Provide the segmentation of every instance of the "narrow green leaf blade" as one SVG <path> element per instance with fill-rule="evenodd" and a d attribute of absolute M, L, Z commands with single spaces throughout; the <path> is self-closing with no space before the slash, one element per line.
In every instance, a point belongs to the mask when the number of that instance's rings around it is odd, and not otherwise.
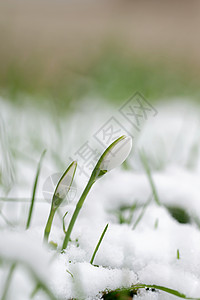
<path fill-rule="evenodd" d="M 36 174 L 33 188 L 31 203 L 29 211 L 28 219 L 27 220 L 26 228 L 27 230 L 30 226 L 30 224 L 32 216 L 35 200 L 35 197 L 37 188 L 38 180 L 40 173 L 42 162 L 44 157 L 46 153 L 46 150 L 44 150 L 41 155 L 38 165 Z"/>

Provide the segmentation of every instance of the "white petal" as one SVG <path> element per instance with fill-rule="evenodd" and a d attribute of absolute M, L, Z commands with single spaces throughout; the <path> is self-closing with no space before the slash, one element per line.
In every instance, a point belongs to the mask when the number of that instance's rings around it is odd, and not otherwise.
<path fill-rule="evenodd" d="M 65 198 L 71 187 L 75 173 L 77 165 L 77 162 L 75 161 L 71 163 L 71 164 L 62 176 L 59 181 L 56 188 L 54 195 L 54 198 L 57 200 L 54 200 L 54 205 L 58 205 L 56 203 L 56 201 L 60 201 L 59 202 Z"/>
<path fill-rule="evenodd" d="M 125 136 L 125 137 L 117 142 L 105 155 L 100 166 L 100 169 L 103 170 L 109 171 L 116 167 L 117 167 L 123 163 L 125 161 L 129 154 L 132 148 L 132 138 L 129 136 Z"/>

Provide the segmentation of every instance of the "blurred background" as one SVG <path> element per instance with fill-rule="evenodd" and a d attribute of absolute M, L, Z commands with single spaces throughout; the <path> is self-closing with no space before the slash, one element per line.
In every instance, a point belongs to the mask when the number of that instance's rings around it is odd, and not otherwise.
<path fill-rule="evenodd" d="M 193 165 L 198 165 L 196 158 L 200 152 L 199 133 L 199 109 L 197 105 L 200 101 L 200 38 L 199 34 L 200 22 L 200 2 L 196 0 L 150 1 L 113 0 L 107 1 L 81 0 L 0 0 L 0 175 L 0 182 L 6 182 L 6 191 L 13 189 L 13 183 L 23 182 L 28 194 L 33 181 L 36 167 L 43 149 L 47 149 L 46 172 L 43 179 L 56 172 L 62 172 L 74 157 L 75 153 L 88 141 L 100 153 L 106 149 L 93 137 L 112 116 L 134 137 L 134 151 L 141 147 L 146 149 L 154 170 L 170 163 L 173 156 L 173 162 L 189 166 L 190 156 L 194 160 Z M 121 117 L 119 110 L 136 91 L 142 94 L 158 113 L 154 121 L 151 117 L 139 134 L 131 124 Z M 137 160 L 137 155 L 129 155 L 133 160 Z M 13 194 L 17 194 L 14 189 Z"/>
<path fill-rule="evenodd" d="M 200 38 L 199 34 L 200 20 L 200 4 L 199 0 L 141 1 L 122 0 L 98 1 L 91 0 L 79 1 L 65 0 L 52 1 L 0 0 L 0 94 L 5 100 L 21 104 L 37 103 L 61 112 L 76 108 L 86 97 L 90 99 L 97 98 L 109 102 L 118 103 L 123 102 L 138 90 L 150 101 L 160 101 L 176 97 L 199 101 L 200 55 Z"/>

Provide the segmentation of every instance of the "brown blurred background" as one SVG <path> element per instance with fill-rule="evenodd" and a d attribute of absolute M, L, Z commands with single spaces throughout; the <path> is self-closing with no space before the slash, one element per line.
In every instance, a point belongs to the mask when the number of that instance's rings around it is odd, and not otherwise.
<path fill-rule="evenodd" d="M 92 91 L 106 98 L 119 98 L 128 97 L 132 91 L 139 90 L 156 98 L 169 96 L 190 95 L 194 92 L 195 98 L 199 97 L 200 38 L 199 34 L 200 22 L 200 2 L 196 0 L 188 1 L 184 0 L 166 1 L 142 1 L 120 0 L 104 1 L 93 0 L 78 1 L 12 0 L 0 1 L 0 93 L 14 99 L 21 92 L 44 95 L 58 100 L 62 98 L 66 100 L 79 98 L 88 94 Z M 122 89 L 118 88 L 121 83 Z"/>

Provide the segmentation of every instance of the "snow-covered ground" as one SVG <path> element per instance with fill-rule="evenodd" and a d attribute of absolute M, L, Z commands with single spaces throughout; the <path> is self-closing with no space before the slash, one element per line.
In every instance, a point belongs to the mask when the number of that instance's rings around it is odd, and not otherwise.
<path fill-rule="evenodd" d="M 78 172 L 76 176 L 76 197 L 61 207 L 54 220 L 49 240 L 57 245 L 57 251 L 43 244 L 44 229 L 51 204 L 43 198 L 43 185 L 47 177 L 56 172 L 63 172 L 70 162 L 70 158 L 85 141 L 92 141 L 94 132 L 113 114 L 114 108 L 107 109 L 106 116 L 103 110 L 96 113 L 92 108 L 87 112 L 82 109 L 77 114 L 57 119 L 56 117 L 33 108 L 15 108 L 1 99 L 1 139 L 0 143 L 1 155 L 0 160 L 1 176 L 0 229 L 0 296 L 4 291 L 10 268 L 16 262 L 6 299 L 29 300 L 39 281 L 44 289 L 39 289 L 32 295 L 33 299 L 73 299 L 101 299 L 104 292 L 140 284 L 163 286 L 175 290 L 189 297 L 200 298 L 200 197 L 199 108 L 186 102 L 176 101 L 156 107 L 158 114 L 146 121 L 141 132 L 133 141 L 133 150 L 129 157 L 127 168 L 119 167 L 113 170 L 95 183 L 85 202 L 72 232 L 71 241 L 64 253 L 59 253 L 64 237 L 62 222 L 62 216 L 68 211 L 65 221 L 66 229 L 87 179 Z M 152 193 L 149 181 L 140 161 L 138 152 L 141 148 L 145 150 L 161 205 L 160 206 L 152 199 L 139 223 L 132 229 Z M 47 153 L 43 163 L 38 186 L 34 210 L 30 228 L 25 230 L 35 173 L 40 154 L 46 147 Z M 149 299 L 176 299 L 174 295 L 156 289 L 155 291 L 140 289 L 134 299 L 142 300 Z M 94 260 L 94 265 L 90 264 L 92 254 L 104 228 L 108 222 L 109 226 Z M 172 206 L 186 215 L 184 223 L 180 223 L 172 214 Z M 131 213 L 134 202 L 136 206 L 135 210 Z"/>

